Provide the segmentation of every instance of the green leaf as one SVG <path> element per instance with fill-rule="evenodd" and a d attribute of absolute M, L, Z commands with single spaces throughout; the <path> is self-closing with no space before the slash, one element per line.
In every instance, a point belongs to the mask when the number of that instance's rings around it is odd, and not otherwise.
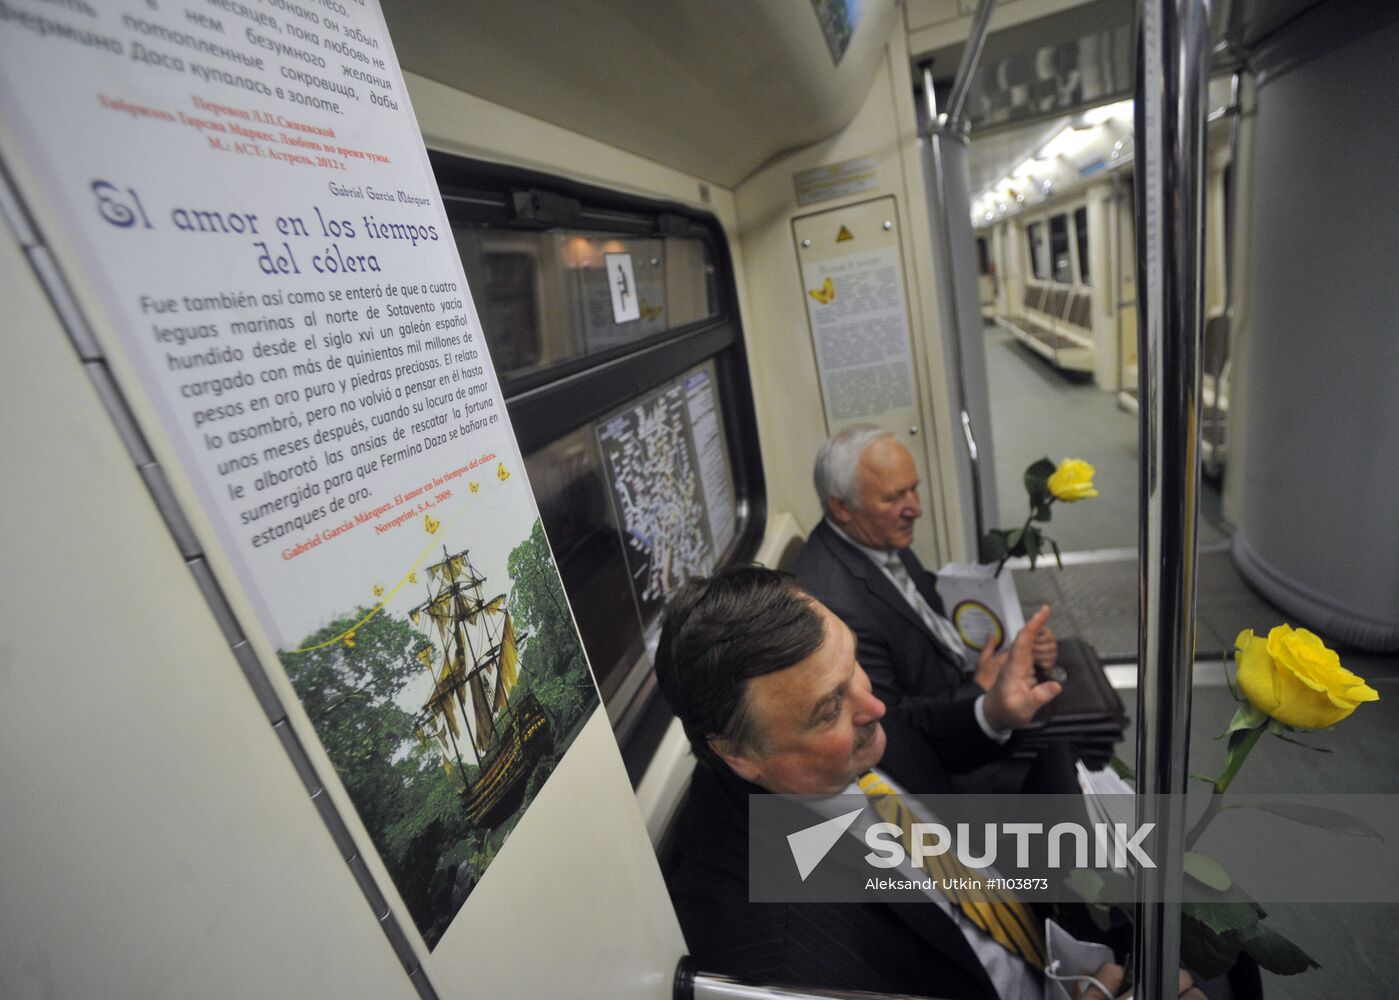
<path fill-rule="evenodd" d="M 1041 533 L 1037 527 L 1031 526 L 1024 531 L 1024 539 L 1025 549 L 1033 564 L 1040 554 L 1042 547 L 1042 537 Z"/>
<path fill-rule="evenodd" d="M 1205 885 L 1222 892 L 1228 890 L 1232 885 L 1231 878 L 1219 862 L 1205 854 L 1197 852 L 1186 852 L 1184 856 L 1184 867 L 1185 873 Z"/>
<path fill-rule="evenodd" d="M 1203 921 L 1185 913 L 1183 908 L 1181 926 L 1181 963 L 1194 975 L 1206 979 L 1222 975 L 1232 967 L 1243 947 L 1241 943 L 1226 934 L 1215 931 Z"/>
<path fill-rule="evenodd" d="M 1239 707 L 1225 732 L 1227 734 L 1254 729 L 1266 722 L 1272 722 L 1265 712 L 1246 702 Z"/>
<path fill-rule="evenodd" d="M 1041 522 L 1049 522 L 1052 518 L 1052 507 L 1050 501 L 1045 501 L 1034 505 L 1034 519 Z"/>
<path fill-rule="evenodd" d="M 1086 902 L 1091 903 L 1099 899 L 1105 883 L 1103 877 L 1097 872 L 1091 869 L 1074 869 L 1065 881 L 1065 885 L 1076 893 Z"/>
<path fill-rule="evenodd" d="M 1217 780 L 1218 779 L 1193 772 L 1189 774 L 1189 778 L 1211 785 L 1214 785 Z"/>
<path fill-rule="evenodd" d="M 1008 554 L 1009 550 L 1006 540 L 1007 532 L 999 529 L 994 529 L 987 532 L 981 540 L 979 556 L 981 562 L 986 563 L 998 562 Z"/>
<path fill-rule="evenodd" d="M 1018 528 L 1008 531 L 1006 537 L 1006 543 L 1009 550 L 1012 555 L 1024 555 L 1023 540 L 1024 529 Z"/>
<path fill-rule="evenodd" d="M 1219 934 L 1246 929 L 1257 925 L 1262 915 L 1259 909 L 1251 903 L 1240 901 L 1221 901 L 1217 902 L 1182 902 L 1182 914 L 1203 924 L 1211 930 Z"/>
<path fill-rule="evenodd" d="M 1024 483 L 1031 500 L 1031 507 L 1038 506 L 1038 497 L 1048 495 L 1047 480 L 1058 467 L 1046 457 L 1031 464 L 1026 470 L 1024 476 Z"/>
<path fill-rule="evenodd" d="M 1088 903 L 1085 907 L 1095 926 L 1102 932 L 1108 932 L 1112 926 L 1112 907 L 1104 904 Z"/>
<path fill-rule="evenodd" d="M 1134 782 L 1137 776 L 1135 770 L 1119 757 L 1114 754 L 1109 761 L 1109 765 L 1117 775 L 1126 781 Z"/>
<path fill-rule="evenodd" d="M 1283 802 L 1247 802 L 1231 808 L 1254 808 L 1281 816 L 1303 824 L 1343 834 L 1385 841 L 1383 835 L 1363 821 L 1340 811 L 1312 805 Z"/>
<path fill-rule="evenodd" d="M 1259 924 L 1245 930 L 1233 933 L 1242 947 L 1262 968 L 1279 975 L 1296 975 L 1313 968 L 1320 969 L 1320 965 L 1295 944 L 1282 935 Z"/>

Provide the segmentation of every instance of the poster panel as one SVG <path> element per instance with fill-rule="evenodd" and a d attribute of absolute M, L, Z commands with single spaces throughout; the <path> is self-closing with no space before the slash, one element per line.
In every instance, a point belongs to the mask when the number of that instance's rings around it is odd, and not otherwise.
<path fill-rule="evenodd" d="M 5 0 L 0 9 L 0 151 L 20 198 L 77 295 L 154 451 L 201 509 L 202 546 L 241 588 L 420 933 L 433 947 L 599 701 L 542 528 L 472 301 L 381 12 L 374 0 L 280 0 L 173 5 L 153 0 L 53 3 Z"/>
<path fill-rule="evenodd" d="M 855 422 L 872 421 L 901 434 L 923 424 L 918 405 L 897 206 L 893 197 L 881 197 L 795 218 L 792 223 L 801 277 L 800 293 L 806 309 L 828 433 Z"/>
<path fill-rule="evenodd" d="M 892 410 L 902 410 L 915 406 L 912 376 L 912 359 L 898 247 L 880 246 L 844 255 L 802 263 L 806 300 L 828 421 L 831 426 L 855 420 L 877 418 Z"/>

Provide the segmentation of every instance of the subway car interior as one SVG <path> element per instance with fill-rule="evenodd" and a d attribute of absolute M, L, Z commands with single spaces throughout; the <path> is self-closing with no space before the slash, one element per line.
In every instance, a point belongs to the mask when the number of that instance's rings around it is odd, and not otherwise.
<path fill-rule="evenodd" d="M 845 425 L 874 421 L 908 446 L 922 485 L 914 551 L 926 567 L 978 562 L 986 532 L 1026 521 L 1025 468 L 1040 459 L 1090 461 L 1099 496 L 1057 509 L 1044 528 L 1056 546 L 1006 563 L 1025 617 L 1047 602 L 1057 635 L 1091 646 L 1126 709 L 1127 730 L 1114 754 L 1156 791 L 1185 791 L 1186 774 L 1215 773 L 1234 711 L 1235 638 L 1286 624 L 1313 631 L 1381 696 L 1305 748 L 1270 738 L 1234 785 L 1242 793 L 1399 794 L 1399 354 L 1396 350 L 1399 114 L 1389 83 L 1399 8 L 1370 0 L 761 0 L 470 3 L 379 0 L 494 373 L 600 700 L 550 781 L 439 938 L 416 932 L 386 861 L 278 668 L 275 646 L 237 632 L 249 614 L 229 579 L 199 567 L 131 453 L 130 436 L 96 377 L 16 222 L 20 131 L 4 116 L 6 349 L 4 404 L 5 627 L 0 649 L 0 995 L 7 998 L 412 996 L 667 997 L 685 944 L 664 885 L 674 828 L 696 762 L 651 670 L 665 600 L 689 577 L 748 562 L 786 570 L 824 513 L 811 482 L 817 449 Z M 1302 946 L 1320 968 L 1261 978 L 1267 998 L 1399 996 L 1398 901 L 1268 903 L 1268 924 Z M 186 5 L 242 34 L 259 10 L 290 22 L 295 4 L 211 1 Z M 842 289 L 823 276 L 849 264 L 869 282 L 842 327 L 820 313 Z M 622 254 L 634 268 L 637 316 L 623 321 L 609 303 L 610 260 Z M 55 18 L 87 5 L 7 0 L 0 37 L 25 30 L 20 9 Z M 629 450 L 645 434 L 688 455 L 684 484 L 663 456 Z M 1157 940 L 1175 954 L 1182 932 L 1178 905 Z M 1202 36 L 1198 80 L 1184 64 L 1192 23 Z"/>

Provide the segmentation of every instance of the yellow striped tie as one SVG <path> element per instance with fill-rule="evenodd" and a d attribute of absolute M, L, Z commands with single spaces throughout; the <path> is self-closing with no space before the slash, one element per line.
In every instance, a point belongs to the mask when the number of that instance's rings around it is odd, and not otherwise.
<path fill-rule="evenodd" d="M 1042 928 L 1029 907 L 1009 890 L 985 888 L 985 881 L 965 867 L 955 856 L 955 849 L 942 854 L 923 858 L 923 869 L 938 882 L 940 891 L 977 927 L 1006 949 L 1019 956 L 1036 969 L 1043 969 L 1046 961 Z M 907 856 L 912 857 L 912 813 L 899 795 L 883 776 L 871 770 L 859 779 L 859 786 L 873 804 L 876 812 L 882 819 L 899 827 Z M 971 899 L 969 893 L 956 887 L 958 878 L 969 878 L 983 886 L 977 893 L 983 899 Z"/>

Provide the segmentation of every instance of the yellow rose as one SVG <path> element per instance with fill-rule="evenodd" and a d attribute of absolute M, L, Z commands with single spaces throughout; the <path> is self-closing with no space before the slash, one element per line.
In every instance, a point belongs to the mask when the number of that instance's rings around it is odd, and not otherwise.
<path fill-rule="evenodd" d="M 1361 678 L 1342 667 L 1336 653 L 1325 646 L 1319 637 L 1305 629 L 1295 629 L 1285 624 L 1273 628 L 1265 640 L 1246 628 L 1236 639 L 1239 687 L 1255 707 L 1282 723 L 1304 729 L 1324 728 L 1347 718 L 1361 702 L 1378 701 L 1379 694 Z"/>
<path fill-rule="evenodd" d="M 1054 497 L 1065 502 L 1072 502 L 1100 495 L 1092 482 L 1095 470 L 1092 465 L 1080 459 L 1064 459 L 1047 480 L 1047 487 Z"/>

